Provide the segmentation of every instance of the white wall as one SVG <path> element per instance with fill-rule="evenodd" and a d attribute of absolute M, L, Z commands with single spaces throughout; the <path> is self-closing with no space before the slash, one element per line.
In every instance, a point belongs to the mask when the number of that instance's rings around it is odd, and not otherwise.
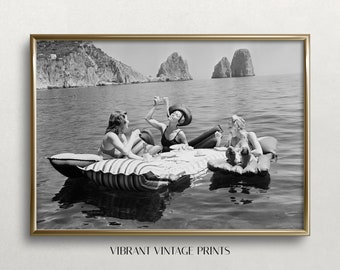
<path fill-rule="evenodd" d="M 2 39 L 0 50 L 1 97 L 0 102 L 1 135 L 0 146 L 2 154 L 0 165 L 1 211 L 0 269 L 109 269 L 126 268 L 150 269 L 157 267 L 164 269 L 211 269 L 322 269 L 334 269 L 340 252 L 339 237 L 339 195 L 340 183 L 336 153 L 340 150 L 339 138 L 333 133 L 340 132 L 339 117 L 339 97 L 340 29 L 340 3 L 335 0 L 322 1 L 292 0 L 280 1 L 258 0 L 224 1 L 182 0 L 160 1 L 155 0 L 125 1 L 62 0 L 56 1 L 8 1 L 0 1 L 0 20 Z M 276 34 L 311 33 L 311 41 L 311 213 L 311 237 L 99 237 L 29 237 L 30 154 L 30 90 L 29 37 L 30 33 L 49 34 L 65 33 L 106 34 L 191 34 Z M 163 245 L 221 245 L 230 247 L 232 254 L 227 256 L 164 257 L 160 256 L 120 257 L 110 255 L 109 245 Z"/>

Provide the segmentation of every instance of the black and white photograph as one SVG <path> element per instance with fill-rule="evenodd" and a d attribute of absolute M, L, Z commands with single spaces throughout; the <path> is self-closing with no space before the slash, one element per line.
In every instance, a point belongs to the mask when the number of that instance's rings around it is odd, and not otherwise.
<path fill-rule="evenodd" d="M 109 36 L 91 35 L 31 35 L 31 66 L 32 132 L 31 149 L 32 153 L 31 206 L 31 234 L 41 235 L 76 234 L 97 234 L 224 235 L 309 235 L 308 178 L 308 117 L 309 35 L 303 35 L 113 35 Z"/>

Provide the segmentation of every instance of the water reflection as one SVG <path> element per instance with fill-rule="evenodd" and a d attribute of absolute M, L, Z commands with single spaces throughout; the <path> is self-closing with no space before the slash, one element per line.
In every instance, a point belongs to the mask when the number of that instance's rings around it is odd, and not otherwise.
<path fill-rule="evenodd" d="M 240 187 L 242 190 L 241 192 L 245 194 L 249 194 L 250 186 L 258 189 L 267 190 L 269 189 L 270 180 L 270 174 L 268 173 L 264 175 L 255 175 L 249 176 L 230 174 L 224 174 L 219 172 L 215 172 L 210 179 L 211 183 L 208 190 L 215 190 L 221 188 L 229 188 L 229 193 L 236 193 L 236 187 Z"/>
<path fill-rule="evenodd" d="M 140 193 L 112 193 L 106 192 L 94 200 L 87 202 L 98 207 L 98 210 L 84 210 L 83 212 L 88 218 L 99 217 L 112 217 L 120 219 L 125 219 L 136 220 L 142 222 L 155 222 L 161 218 L 162 214 L 166 207 L 165 201 L 167 197 L 166 193 L 161 195 L 160 193 L 138 194 Z"/>
<path fill-rule="evenodd" d="M 171 184 L 167 189 L 157 192 L 124 192 L 112 191 L 96 185 L 89 179 L 83 177 L 81 178 L 68 178 L 59 192 L 51 199 L 58 202 L 60 208 L 65 209 L 71 208 L 76 203 L 83 203 L 95 206 L 99 209 L 85 209 L 81 212 L 86 215 L 87 218 L 102 217 L 112 217 L 120 219 L 125 219 L 136 220 L 142 222 L 155 222 L 161 218 L 166 206 L 173 196 L 173 193 L 177 192 L 181 192 L 185 189 L 190 186 L 190 178 L 188 177 L 182 178 L 180 182 Z M 110 225 L 120 225 L 120 222 L 111 222 Z"/>

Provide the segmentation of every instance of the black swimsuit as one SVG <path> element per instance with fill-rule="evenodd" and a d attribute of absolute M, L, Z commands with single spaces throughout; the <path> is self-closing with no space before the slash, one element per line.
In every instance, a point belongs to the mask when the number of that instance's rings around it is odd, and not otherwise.
<path fill-rule="evenodd" d="M 172 140 L 168 140 L 165 136 L 165 131 L 164 131 L 162 136 L 161 141 L 163 148 L 162 152 L 168 152 L 172 149 L 168 148 L 173 145 L 180 144 L 180 142 L 176 141 L 176 138 L 179 133 L 180 132 L 182 131 L 180 129 Z"/>

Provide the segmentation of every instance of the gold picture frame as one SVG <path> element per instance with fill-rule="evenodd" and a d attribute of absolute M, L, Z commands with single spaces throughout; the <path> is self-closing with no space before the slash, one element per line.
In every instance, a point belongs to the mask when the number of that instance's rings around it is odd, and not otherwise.
<path fill-rule="evenodd" d="M 78 235 L 87 236 L 94 235 L 135 236 L 139 235 L 144 236 L 306 236 L 310 235 L 310 200 L 309 195 L 310 191 L 309 176 L 309 142 L 310 64 L 310 34 L 241 34 L 237 35 L 221 34 L 171 34 L 161 35 L 145 34 L 141 35 L 133 34 L 122 35 L 100 34 L 31 34 L 30 39 L 30 57 L 31 79 L 30 85 L 31 91 L 31 169 L 30 232 L 32 236 L 47 235 Z M 303 98 L 301 106 L 303 126 L 299 131 L 302 135 L 302 149 L 300 154 L 303 162 L 300 167 L 302 173 L 301 177 L 302 181 L 300 184 L 302 197 L 301 205 L 303 213 L 300 215 L 301 221 L 299 228 L 274 228 L 265 229 L 266 225 L 262 228 L 210 228 L 206 229 L 204 224 L 201 228 L 190 229 L 190 228 L 158 228 L 146 229 L 141 226 L 136 226 L 134 229 L 118 228 L 99 229 L 94 226 L 75 226 L 71 228 L 66 227 L 64 228 L 52 225 L 45 227 L 41 227 L 37 225 L 45 221 L 38 219 L 38 207 L 42 208 L 44 203 L 38 202 L 38 185 L 42 179 L 38 179 L 37 164 L 40 162 L 49 162 L 44 156 L 38 156 L 37 151 L 39 144 L 40 134 L 37 127 L 38 110 L 37 105 L 37 65 L 38 60 L 37 43 L 41 41 L 81 41 L 134 42 L 162 42 L 166 43 L 173 42 L 193 42 L 193 44 L 215 42 L 290 42 L 298 42 L 303 49 L 301 53 L 302 65 L 303 70 L 300 75 L 302 83 L 302 94 Z M 280 152 L 278 154 L 280 163 Z M 54 169 L 50 167 L 51 171 Z"/>

